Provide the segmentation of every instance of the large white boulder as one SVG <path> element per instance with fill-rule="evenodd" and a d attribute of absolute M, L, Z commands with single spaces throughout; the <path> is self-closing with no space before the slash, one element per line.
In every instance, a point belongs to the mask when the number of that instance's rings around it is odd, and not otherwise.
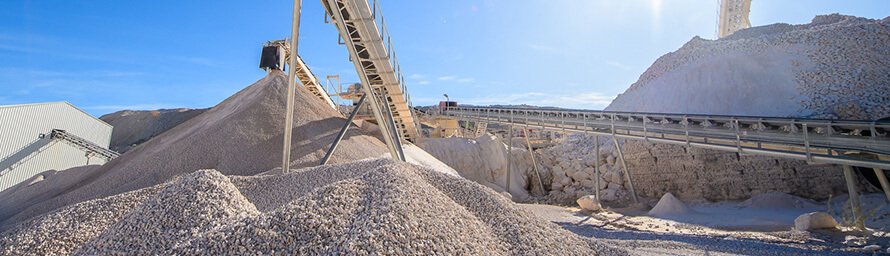
<path fill-rule="evenodd" d="M 795 219 L 795 230 L 804 231 L 808 231 L 820 229 L 832 229 L 837 228 L 838 224 L 834 218 L 830 215 L 824 212 L 813 212 L 811 213 L 803 214 Z"/>
<path fill-rule="evenodd" d="M 598 201 L 594 195 L 588 195 L 586 196 L 580 197 L 576 202 L 578 203 L 579 207 L 585 210 L 590 211 L 598 211 L 602 209 L 602 208 L 599 201 Z"/>

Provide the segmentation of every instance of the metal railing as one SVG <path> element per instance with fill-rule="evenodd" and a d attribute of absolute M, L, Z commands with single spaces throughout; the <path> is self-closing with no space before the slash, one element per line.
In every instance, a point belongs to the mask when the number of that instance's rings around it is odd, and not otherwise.
<path fill-rule="evenodd" d="M 547 110 L 533 109 L 448 107 L 443 114 L 454 118 L 493 123 L 524 125 L 533 128 L 566 132 L 585 133 L 679 145 L 805 160 L 812 163 L 830 163 L 873 168 L 890 169 L 890 121 L 865 121 L 810 119 L 739 116 L 649 113 L 572 110 Z"/>

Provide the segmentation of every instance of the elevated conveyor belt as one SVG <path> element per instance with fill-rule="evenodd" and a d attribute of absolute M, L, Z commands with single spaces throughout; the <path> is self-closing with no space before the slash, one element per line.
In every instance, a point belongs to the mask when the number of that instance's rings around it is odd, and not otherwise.
<path fill-rule="evenodd" d="M 60 140 L 64 142 L 74 146 L 90 154 L 93 154 L 97 156 L 102 157 L 109 161 L 119 156 L 120 155 L 116 152 L 93 143 L 87 140 L 59 129 L 53 129 L 49 137 L 54 140 Z"/>
<path fill-rule="evenodd" d="M 296 63 L 296 76 L 299 81 L 314 95 L 323 101 L 327 104 L 334 109 L 339 111 L 337 106 L 323 87 L 319 82 L 317 78 L 311 71 L 300 56 L 297 56 Z"/>
<path fill-rule="evenodd" d="M 627 139 L 633 139 L 711 149 L 803 160 L 813 163 L 828 163 L 890 170 L 890 122 L 778 118 L 767 117 L 701 115 L 619 112 L 574 110 L 557 110 L 449 107 L 444 111 L 444 115 L 463 120 L 503 124 L 511 124 L 547 130 L 594 134 Z"/>
<path fill-rule="evenodd" d="M 372 3 L 367 0 L 321 0 L 336 27 L 344 39 L 353 61 L 362 80 L 367 82 L 377 95 L 381 95 L 385 108 L 384 112 L 392 116 L 393 125 L 399 136 L 404 140 L 415 142 L 418 135 L 418 129 L 412 111 L 410 96 L 407 91 L 405 85 L 385 22 L 376 1 Z M 384 128 L 387 124 L 381 124 Z"/>

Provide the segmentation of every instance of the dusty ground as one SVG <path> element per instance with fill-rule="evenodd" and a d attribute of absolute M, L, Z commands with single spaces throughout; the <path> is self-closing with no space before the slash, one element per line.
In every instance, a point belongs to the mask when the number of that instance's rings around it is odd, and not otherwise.
<path fill-rule="evenodd" d="M 890 244 L 890 233 L 879 232 L 866 243 L 862 241 L 863 235 L 852 231 L 822 231 L 814 233 L 791 231 L 732 231 L 676 221 L 642 216 L 643 210 L 630 208 L 610 210 L 598 213 L 585 212 L 578 208 L 536 204 L 520 204 L 524 208 L 533 212 L 540 217 L 555 223 L 570 231 L 582 236 L 595 238 L 599 241 L 626 249 L 635 254 L 642 255 L 817 255 L 862 255 L 860 248 L 868 244 L 879 244 L 883 253 Z"/>

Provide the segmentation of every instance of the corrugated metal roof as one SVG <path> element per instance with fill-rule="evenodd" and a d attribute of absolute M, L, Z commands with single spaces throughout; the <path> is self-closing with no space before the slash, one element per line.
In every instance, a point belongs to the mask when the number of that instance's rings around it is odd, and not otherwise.
<path fill-rule="evenodd" d="M 65 104 L 77 110 L 87 116 L 107 126 L 112 127 L 113 126 L 96 117 L 81 109 L 66 101 L 60 101 L 58 102 L 53 102 L 31 103 L 22 104 L 6 105 L 0 105 L 0 108 L 6 108 L 27 107 L 43 105 Z"/>

